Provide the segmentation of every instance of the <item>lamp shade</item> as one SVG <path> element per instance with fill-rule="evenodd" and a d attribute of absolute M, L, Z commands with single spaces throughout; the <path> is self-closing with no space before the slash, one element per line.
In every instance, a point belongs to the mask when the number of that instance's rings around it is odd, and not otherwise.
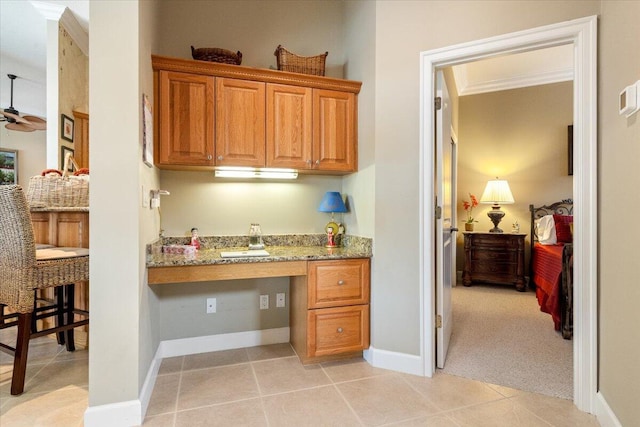
<path fill-rule="evenodd" d="M 515 202 L 508 183 L 507 181 L 496 178 L 495 180 L 489 180 L 480 200 L 480 203 L 489 204 L 512 204 Z"/>
<path fill-rule="evenodd" d="M 342 198 L 339 192 L 326 192 L 324 196 L 318 209 L 319 212 L 340 213 L 348 212 Z"/>

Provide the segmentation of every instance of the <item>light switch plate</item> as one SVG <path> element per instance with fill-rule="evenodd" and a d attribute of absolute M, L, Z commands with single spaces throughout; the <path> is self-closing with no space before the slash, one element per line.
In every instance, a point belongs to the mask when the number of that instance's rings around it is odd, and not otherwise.
<path fill-rule="evenodd" d="M 619 98 L 619 114 L 624 116 L 628 118 L 639 110 L 640 110 L 640 80 L 627 87 L 620 93 Z"/>

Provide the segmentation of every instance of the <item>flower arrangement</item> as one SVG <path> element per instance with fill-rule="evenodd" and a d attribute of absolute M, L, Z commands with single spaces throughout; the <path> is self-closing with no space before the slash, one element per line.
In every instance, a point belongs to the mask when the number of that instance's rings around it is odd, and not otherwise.
<path fill-rule="evenodd" d="M 473 207 L 474 209 L 477 205 L 478 207 L 478 202 L 477 198 L 473 194 L 469 193 L 470 199 L 469 201 L 463 201 L 463 207 L 466 212 L 467 216 L 466 222 L 467 224 L 471 224 L 478 221 L 475 221 L 472 215 Z"/>

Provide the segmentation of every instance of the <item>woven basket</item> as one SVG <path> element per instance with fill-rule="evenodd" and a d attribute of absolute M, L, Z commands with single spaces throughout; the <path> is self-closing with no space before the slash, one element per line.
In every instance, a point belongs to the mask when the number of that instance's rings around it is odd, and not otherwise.
<path fill-rule="evenodd" d="M 192 55 L 193 59 L 214 62 L 236 65 L 240 65 L 242 61 L 242 54 L 239 50 L 237 53 L 224 49 L 218 48 L 195 48 L 191 46 Z"/>
<path fill-rule="evenodd" d="M 88 176 L 62 176 L 58 174 L 47 174 L 43 176 L 34 176 L 30 178 L 28 188 L 26 195 L 28 203 L 32 207 L 89 207 L 89 183 Z"/>
<path fill-rule="evenodd" d="M 299 73 L 321 76 L 325 76 L 325 63 L 328 52 L 319 55 L 306 57 L 297 55 L 287 50 L 283 46 L 279 45 L 274 53 L 276 57 L 278 70 Z"/>

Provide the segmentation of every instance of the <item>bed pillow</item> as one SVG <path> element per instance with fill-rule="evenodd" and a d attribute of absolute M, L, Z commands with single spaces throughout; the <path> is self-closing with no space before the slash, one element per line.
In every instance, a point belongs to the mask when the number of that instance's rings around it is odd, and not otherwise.
<path fill-rule="evenodd" d="M 555 223 L 553 215 L 546 215 L 536 220 L 537 234 L 538 238 L 538 242 L 544 245 L 553 245 L 557 243 L 557 237 L 555 227 Z"/>
<path fill-rule="evenodd" d="M 559 243 L 572 243 L 572 231 L 573 215 L 563 215 L 553 214 L 555 226 L 557 241 Z"/>

